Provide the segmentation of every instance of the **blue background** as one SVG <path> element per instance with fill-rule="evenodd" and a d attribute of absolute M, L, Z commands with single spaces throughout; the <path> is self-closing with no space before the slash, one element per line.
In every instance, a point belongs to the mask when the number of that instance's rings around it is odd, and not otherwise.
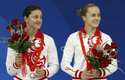
<path fill-rule="evenodd" d="M 23 19 L 22 15 L 25 8 L 30 5 L 36 5 L 42 8 L 43 14 L 43 24 L 41 30 L 42 32 L 51 36 L 54 38 L 57 48 L 58 52 L 59 62 L 61 62 L 63 51 L 62 53 L 63 46 L 64 46 L 67 39 L 70 34 L 82 28 L 83 25 L 84 27 L 84 24 L 80 16 L 77 15 L 77 10 L 78 10 L 84 5 L 88 3 L 93 3 L 99 6 L 99 7 L 101 11 L 101 22 L 99 26 L 99 29 L 103 32 L 109 34 L 113 40 L 113 41 L 117 43 L 119 49 L 118 56 L 118 60 L 122 61 L 118 63 L 120 68 L 124 71 L 125 71 L 125 35 L 125 10 L 125 0 L 0 0 L 0 36 L 3 37 L 10 37 L 10 35 L 7 31 L 6 28 L 9 24 L 9 20 L 12 19 L 18 18 L 21 21 L 23 21 Z M 0 43 L 0 78 L 4 80 L 12 80 L 13 78 L 13 76 L 8 75 L 5 64 L 6 60 L 7 50 L 7 43 Z M 61 68 L 60 68 L 56 75 L 49 79 L 52 80 L 71 80 L 71 76 L 70 76 L 62 71 Z M 125 80 L 125 74 L 124 74 L 118 70 L 115 73 L 107 77 L 108 79 L 109 80 L 117 80 L 117 79 L 121 80 Z"/>

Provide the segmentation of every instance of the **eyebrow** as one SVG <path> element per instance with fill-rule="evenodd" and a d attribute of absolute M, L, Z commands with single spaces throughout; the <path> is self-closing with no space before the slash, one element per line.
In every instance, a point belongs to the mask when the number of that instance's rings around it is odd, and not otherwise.
<path fill-rule="evenodd" d="M 37 14 L 31 14 L 34 16 L 40 16 Z M 42 16 L 42 15 L 43 14 L 39 15 Z"/>
<path fill-rule="evenodd" d="M 95 12 L 91 13 L 94 14 L 96 14 Z M 102 14 L 100 12 L 98 13 L 97 14 Z"/>

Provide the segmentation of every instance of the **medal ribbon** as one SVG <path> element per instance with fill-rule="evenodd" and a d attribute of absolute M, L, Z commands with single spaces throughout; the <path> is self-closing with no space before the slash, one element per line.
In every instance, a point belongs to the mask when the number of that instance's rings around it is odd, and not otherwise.
<path fill-rule="evenodd" d="M 28 55 L 29 54 L 27 50 L 26 54 L 27 52 L 28 54 L 27 53 L 26 59 L 27 57 L 27 62 L 29 67 L 32 72 L 35 70 L 38 60 L 40 56 L 41 52 L 44 48 L 45 44 L 44 41 L 44 37 L 43 33 L 39 31 L 40 35 L 39 33 L 40 37 L 41 35 L 42 41 L 40 44 L 40 48 L 38 50 L 38 54 L 35 61 L 34 65 L 32 65 L 28 57 Z"/>
<path fill-rule="evenodd" d="M 84 26 L 79 32 L 79 36 L 82 49 L 83 53 L 84 56 L 87 63 L 87 70 L 93 69 L 92 68 L 92 66 L 88 59 L 87 59 L 85 55 L 87 55 L 86 52 L 84 44 L 82 37 L 82 31 L 84 34 L 85 29 L 84 31 Z M 98 35 L 97 41 L 93 48 L 95 49 L 98 44 L 100 43 L 101 35 L 99 30 L 97 29 L 95 30 L 99 33 L 98 34 L 94 33 L 96 34 L 94 35 Z"/>

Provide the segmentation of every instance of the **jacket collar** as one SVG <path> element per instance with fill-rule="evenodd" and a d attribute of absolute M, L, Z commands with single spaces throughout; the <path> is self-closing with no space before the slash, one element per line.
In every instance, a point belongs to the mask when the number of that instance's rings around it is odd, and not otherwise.
<path fill-rule="evenodd" d="M 96 33 L 95 31 L 94 36 L 99 36 L 100 34 L 100 32 L 98 28 L 96 28 Z M 86 30 L 85 32 L 85 27 L 83 27 L 80 31 L 85 35 L 87 35 Z"/>

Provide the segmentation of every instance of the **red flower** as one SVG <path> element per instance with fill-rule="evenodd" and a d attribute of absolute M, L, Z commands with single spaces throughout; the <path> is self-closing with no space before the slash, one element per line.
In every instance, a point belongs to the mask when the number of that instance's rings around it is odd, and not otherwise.
<path fill-rule="evenodd" d="M 12 39 L 9 39 L 8 42 L 13 44 L 14 43 Z"/>
<path fill-rule="evenodd" d="M 23 30 L 26 26 L 26 24 L 22 22 L 21 21 L 20 26 L 22 25 Z"/>
<path fill-rule="evenodd" d="M 112 51 L 110 54 L 114 59 L 117 59 L 117 55 L 115 51 Z M 114 56 L 115 57 L 113 57 L 113 56 Z"/>
<path fill-rule="evenodd" d="M 29 37 L 25 31 L 23 35 L 22 34 L 22 38 L 24 41 L 28 41 L 29 39 Z"/>
<path fill-rule="evenodd" d="M 12 22 L 14 25 L 18 25 L 19 19 L 13 19 Z"/>
<path fill-rule="evenodd" d="M 98 51 L 96 49 L 92 49 L 92 53 L 94 54 Z"/>
<path fill-rule="evenodd" d="M 12 37 L 13 40 L 18 41 L 19 37 L 19 35 L 18 34 L 14 34 Z"/>
<path fill-rule="evenodd" d="M 101 60 L 101 67 L 103 67 L 104 68 L 108 66 L 111 62 L 105 58 Z"/>
<path fill-rule="evenodd" d="M 98 59 L 102 59 L 102 56 L 101 52 L 98 52 L 94 54 Z"/>
<path fill-rule="evenodd" d="M 109 50 L 108 48 L 107 53 L 110 53 L 110 49 Z"/>
<path fill-rule="evenodd" d="M 112 42 L 111 44 L 111 48 L 117 48 L 117 44 Z"/>
<path fill-rule="evenodd" d="M 106 44 L 104 48 L 104 50 L 111 49 L 111 46 L 108 44 Z"/>
<path fill-rule="evenodd" d="M 13 28 L 13 26 L 11 25 L 5 28 L 7 29 L 10 34 L 11 32 L 11 28 Z"/>

